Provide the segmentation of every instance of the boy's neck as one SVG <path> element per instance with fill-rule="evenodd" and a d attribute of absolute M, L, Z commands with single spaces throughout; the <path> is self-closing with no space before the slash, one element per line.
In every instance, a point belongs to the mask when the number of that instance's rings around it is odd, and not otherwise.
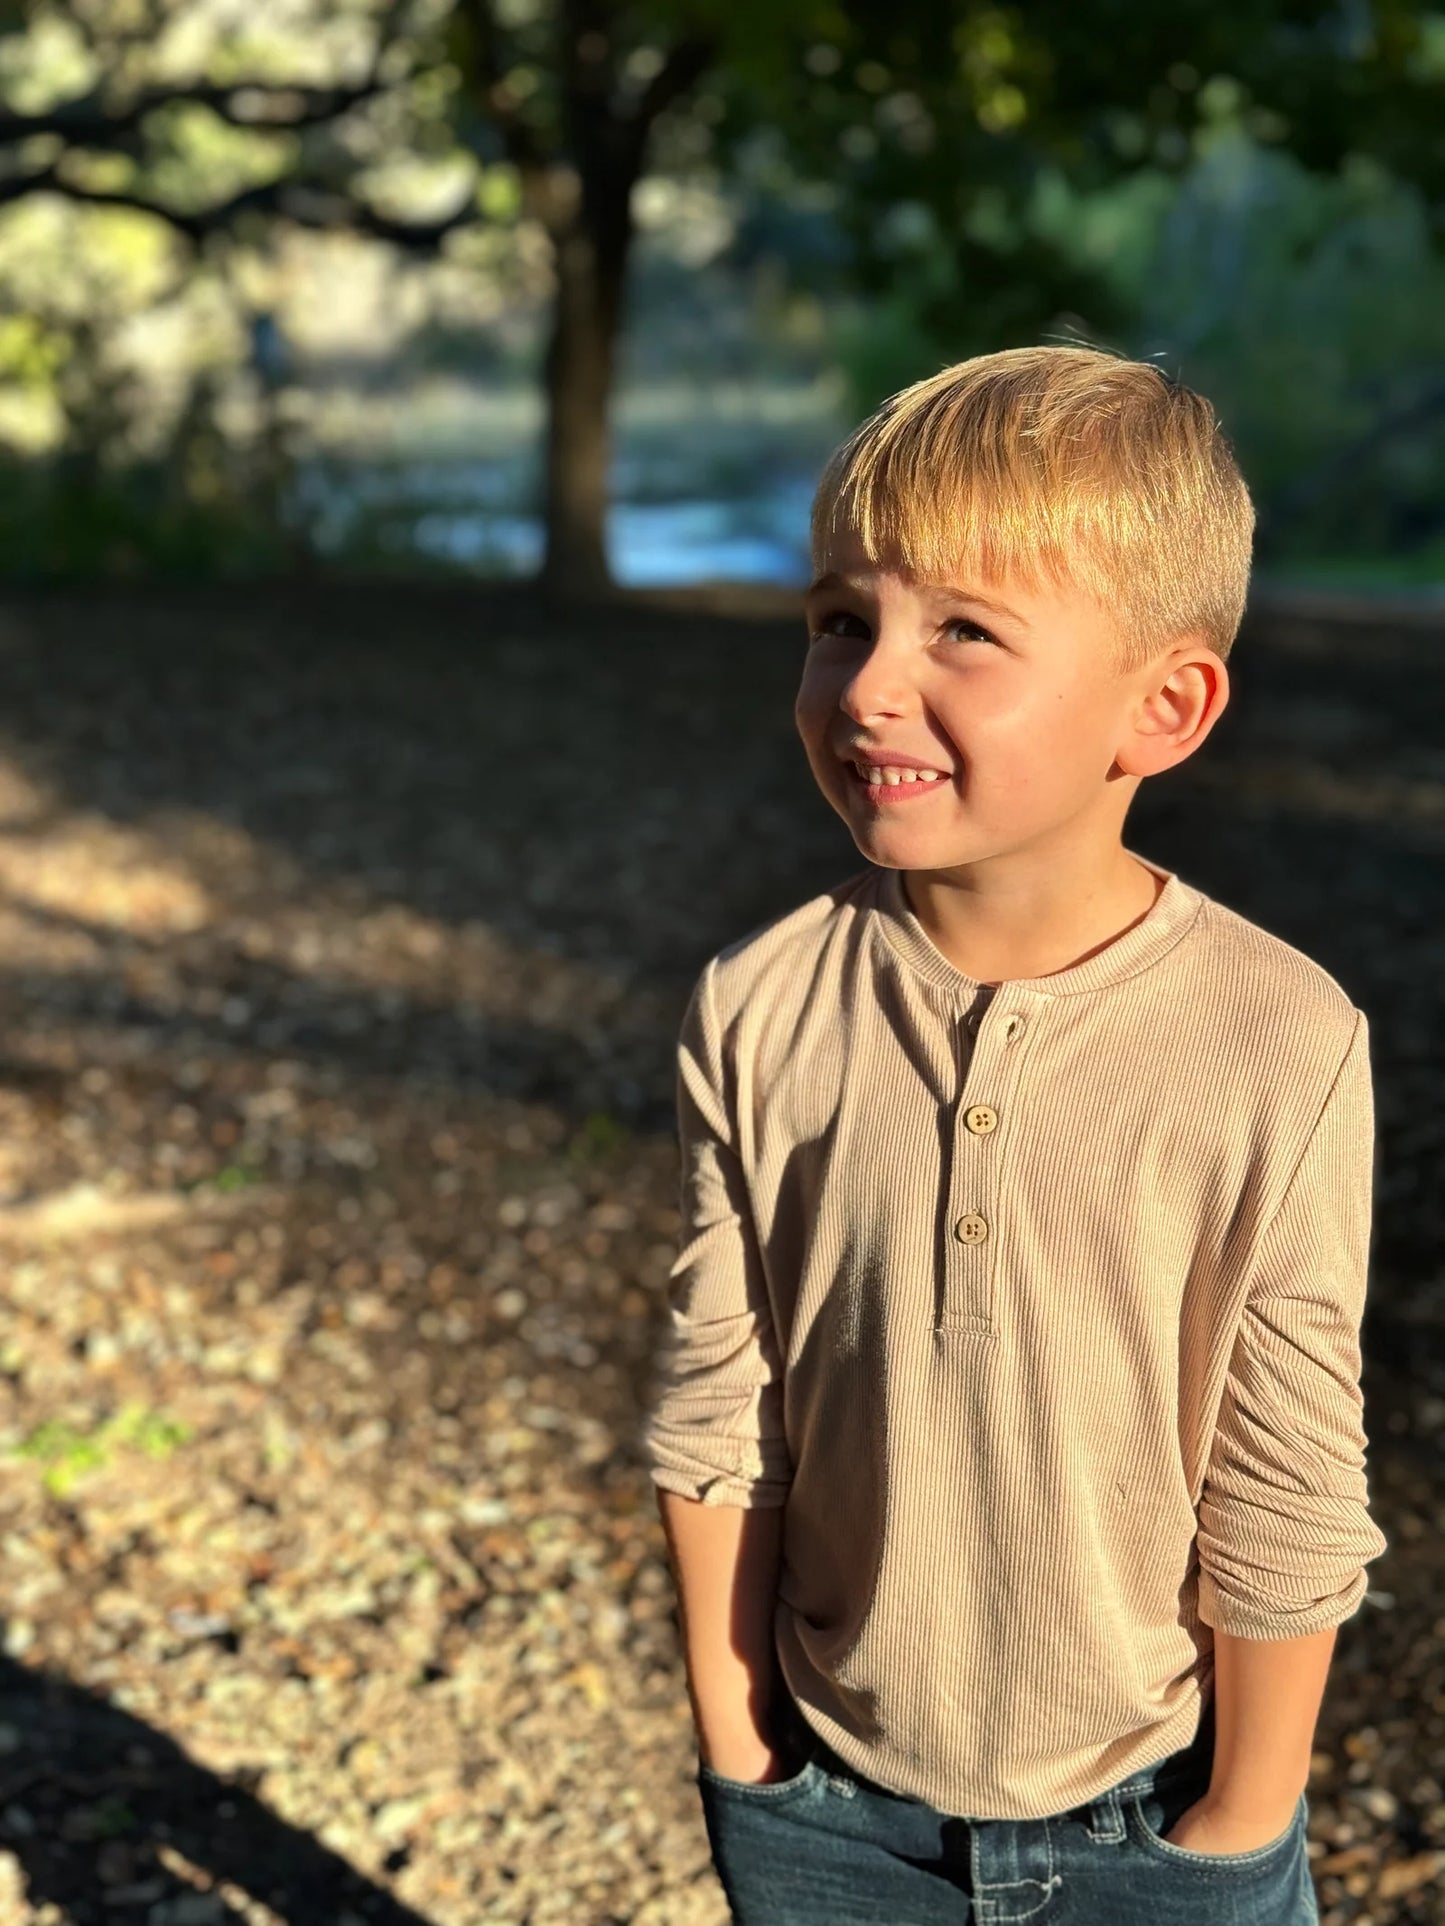
<path fill-rule="evenodd" d="M 1087 960 L 1140 921 L 1154 905 L 1164 885 L 1163 880 L 1119 846 L 1104 852 L 1092 873 L 1072 861 L 1067 869 L 1021 863 L 1009 869 L 998 861 L 949 870 L 902 872 L 904 896 L 935 947 L 965 974 L 986 985 L 1053 974 Z"/>

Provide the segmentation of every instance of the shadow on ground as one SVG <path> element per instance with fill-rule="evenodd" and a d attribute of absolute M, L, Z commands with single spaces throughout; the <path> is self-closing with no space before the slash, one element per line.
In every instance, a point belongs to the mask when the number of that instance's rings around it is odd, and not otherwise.
<path fill-rule="evenodd" d="M 67 1682 L 0 1659 L 0 1802 L 6 1845 L 22 1866 L 29 1905 L 58 1905 L 72 1926 L 108 1926 L 119 1918 L 177 1918 L 194 1926 L 244 1918 L 238 1902 L 256 1898 L 287 1920 L 339 1926 L 364 1921 L 379 1926 L 427 1926 L 422 1916 L 380 1890 L 306 1832 L 285 1824 L 236 1780 L 222 1779 L 195 1764 L 171 1739 L 102 1699 Z"/>

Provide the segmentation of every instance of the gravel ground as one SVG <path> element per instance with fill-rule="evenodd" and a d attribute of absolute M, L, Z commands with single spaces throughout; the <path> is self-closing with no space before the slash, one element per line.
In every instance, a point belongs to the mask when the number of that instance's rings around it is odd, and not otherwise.
<path fill-rule="evenodd" d="M 719 945 L 857 868 L 855 846 L 814 792 L 789 717 L 803 634 L 766 596 L 656 598 L 592 615 L 548 616 L 525 592 L 382 587 L 13 597 L 0 604 L 0 1252 L 9 1285 L 0 1337 L 0 1922 L 170 1922 L 722 1926 L 727 1914 L 707 1857 L 669 1575 L 638 1436 L 677 1229 L 671 1050 L 690 981 Z M 1371 1015 L 1382 1145 L 1365 1391 L 1375 1512 L 1392 1543 L 1337 1646 L 1311 1783 L 1311 1847 L 1326 1926 L 1445 1922 L 1445 1629 L 1438 1441 L 1445 1418 L 1440 1169 L 1445 870 L 1445 632 L 1269 614 L 1238 646 L 1234 703 L 1203 754 L 1140 796 L 1129 843 L 1319 958 Z"/>

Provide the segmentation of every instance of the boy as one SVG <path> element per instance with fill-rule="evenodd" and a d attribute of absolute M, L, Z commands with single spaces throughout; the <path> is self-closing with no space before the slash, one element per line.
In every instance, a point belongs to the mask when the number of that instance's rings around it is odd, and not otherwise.
<path fill-rule="evenodd" d="M 1063 347 L 1016 350 L 963 362 L 894 396 L 833 455 L 815 500 L 808 642 L 795 716 L 813 773 L 869 867 L 723 949 L 701 972 L 681 1027 L 678 1082 L 684 1228 L 671 1283 L 673 1343 L 645 1434 L 676 1580 L 713 1863 L 741 1926 L 1030 1921 L 1045 1926 L 1299 1926 L 1319 1919 L 1306 1853 L 1307 1767 L 1337 1624 L 1355 1611 L 1385 1540 L 1368 1513 L 1358 1339 L 1369 1236 L 1374 1124 L 1366 1020 L 1333 978 L 1302 954 L 1122 844 L 1134 790 L 1199 749 L 1228 701 L 1227 658 L 1245 601 L 1254 517 L 1247 491 L 1208 404 L 1149 365 Z"/>

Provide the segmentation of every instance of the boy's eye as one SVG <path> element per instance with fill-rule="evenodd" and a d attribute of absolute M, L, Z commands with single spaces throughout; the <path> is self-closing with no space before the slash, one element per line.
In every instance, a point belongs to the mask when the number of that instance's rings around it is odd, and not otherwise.
<path fill-rule="evenodd" d="M 839 634 L 837 624 L 851 622 L 866 630 L 867 624 L 860 617 L 848 610 L 837 609 L 826 612 L 810 625 L 810 639 L 815 640 Z M 996 643 L 996 637 L 970 618 L 958 617 L 943 623 L 943 633 L 958 631 L 961 639 Z"/>
<path fill-rule="evenodd" d="M 964 639 L 976 639 L 991 643 L 997 640 L 991 633 L 969 618 L 954 618 L 944 625 L 946 631 L 958 630 L 964 632 Z"/>
<path fill-rule="evenodd" d="M 866 628 L 862 620 L 851 612 L 846 610 L 832 610 L 823 615 L 810 625 L 810 640 L 837 633 L 832 625 L 838 622 L 852 621 Z"/>

